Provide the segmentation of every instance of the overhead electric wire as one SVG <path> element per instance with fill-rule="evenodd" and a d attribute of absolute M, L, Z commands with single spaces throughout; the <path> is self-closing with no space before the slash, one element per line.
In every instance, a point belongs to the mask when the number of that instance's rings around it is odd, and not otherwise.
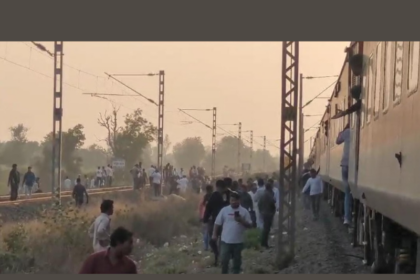
<path fill-rule="evenodd" d="M 121 81 L 117 79 L 111 75 L 105 72 L 105 73 L 108 77 L 113 79 L 122 85 L 126 87 L 140 96 L 147 100 L 151 103 L 156 104 L 154 105 L 159 106 L 154 100 L 145 96 L 131 87 Z"/>
<path fill-rule="evenodd" d="M 182 110 L 183 109 L 178 108 L 178 110 L 191 118 L 205 126 L 210 129 L 212 129 L 212 127 L 211 127 L 207 124 L 191 115 Z"/>
<path fill-rule="evenodd" d="M 331 87 L 337 83 L 337 80 L 335 81 L 327 87 L 314 97 L 303 105 L 302 108 L 302 109 L 309 105 L 311 103 L 316 99 L 322 94 L 326 91 Z"/>
<path fill-rule="evenodd" d="M 30 51 L 33 49 L 40 54 L 50 59 L 54 59 L 54 55 L 44 46 L 42 44 L 31 41 L 31 43 L 36 47 L 33 47 L 24 42 L 21 42 L 28 47 Z M 49 79 L 53 79 L 53 77 L 41 72 L 12 60 L 5 57 L 0 56 L 0 58 L 6 62 L 25 69 L 38 74 Z M 135 109 L 128 107 L 117 101 L 100 96 L 100 95 L 109 96 L 129 96 L 133 98 L 137 97 L 136 95 L 114 94 L 113 93 L 95 94 L 93 92 L 92 96 L 98 98 L 106 100 L 114 104 L 117 104 L 128 109 L 133 110 Z M 105 73 L 105 75 L 119 83 L 121 85 L 127 88 L 154 105 L 159 106 L 153 99 L 149 98 L 121 81 L 117 79 L 111 74 Z M 101 79 L 106 82 L 106 77 L 100 76 L 94 74 L 70 65 L 66 63 L 63 63 L 64 66 L 72 69 L 76 71 L 93 77 L 97 79 Z M 178 109 L 179 111 L 193 119 L 210 129 L 212 129 L 209 125 L 180 109 Z M 83 92 L 87 90 L 80 87 L 70 83 L 63 81 L 63 84 Z M 220 129 L 225 132 L 229 135 L 235 138 L 239 138 L 233 133 L 228 131 L 219 126 L 216 126 Z M 253 142 L 258 145 L 263 146 L 262 144 L 254 140 Z M 242 141 L 243 140 L 250 143 L 252 142 L 242 137 Z M 142 76 L 150 76 L 153 74 L 145 74 Z M 123 76 L 117 74 L 114 76 Z M 273 146 L 277 148 L 277 147 L 269 143 Z"/>

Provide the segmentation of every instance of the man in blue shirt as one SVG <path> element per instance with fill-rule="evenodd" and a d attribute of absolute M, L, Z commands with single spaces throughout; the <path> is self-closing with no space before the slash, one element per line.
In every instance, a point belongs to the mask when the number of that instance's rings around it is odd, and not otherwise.
<path fill-rule="evenodd" d="M 32 171 L 32 167 L 28 167 L 28 171 L 24 174 L 23 182 L 22 183 L 22 187 L 24 187 L 25 195 L 27 197 L 31 198 L 32 190 L 32 188 L 36 180 L 36 176 L 35 175 Z"/>

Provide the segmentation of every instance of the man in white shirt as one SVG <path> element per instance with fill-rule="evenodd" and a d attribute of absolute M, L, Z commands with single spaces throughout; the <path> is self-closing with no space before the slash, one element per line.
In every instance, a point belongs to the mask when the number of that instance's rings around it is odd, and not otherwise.
<path fill-rule="evenodd" d="M 344 185 L 345 192 L 344 211 L 344 224 L 349 225 L 352 220 L 352 197 L 349 186 L 348 181 L 348 166 L 349 162 L 350 142 L 350 131 L 349 124 L 347 124 L 343 131 L 339 133 L 339 134 L 336 140 L 336 144 L 339 145 L 344 143 L 342 158 L 341 162 L 342 176 L 342 181 Z"/>
<path fill-rule="evenodd" d="M 113 200 L 104 200 L 101 205 L 101 213 L 95 220 L 92 224 L 89 229 L 89 235 L 93 240 L 93 248 L 94 252 L 99 252 L 107 249 L 109 245 L 110 233 L 110 225 L 111 221 L 110 217 L 113 213 Z"/>
<path fill-rule="evenodd" d="M 68 176 L 66 176 L 66 179 L 64 181 L 64 189 L 66 190 L 70 190 L 72 187 L 72 183 Z"/>
<path fill-rule="evenodd" d="M 262 196 L 265 192 L 265 185 L 264 180 L 260 178 L 257 182 L 258 186 L 258 188 L 254 196 L 254 201 L 257 205 Z M 264 227 L 262 214 L 258 212 L 256 212 L 256 218 L 257 228 L 261 229 L 261 231 Z M 278 211 L 279 207 L 279 200 L 278 202 L 279 196 L 279 190 L 276 188 L 271 189 L 274 193 L 275 204 L 276 206 L 276 211 Z M 271 179 L 272 183 L 273 185 L 273 181 Z"/>
<path fill-rule="evenodd" d="M 306 183 L 301 193 L 305 193 L 309 188 L 310 192 L 309 193 L 311 201 L 313 214 L 314 216 L 314 220 L 318 219 L 319 215 L 320 205 L 321 198 L 323 193 L 323 188 L 324 188 L 322 179 L 318 174 L 317 176 L 317 172 L 315 169 L 311 169 L 310 172 L 311 176 Z"/>
<path fill-rule="evenodd" d="M 153 185 L 153 179 L 152 177 L 156 170 L 152 164 L 148 170 L 148 174 L 151 188 Z"/>
<path fill-rule="evenodd" d="M 96 172 L 96 176 L 95 185 L 96 187 L 100 187 L 101 186 L 102 176 L 102 170 L 100 166 L 99 165 Z"/>
<path fill-rule="evenodd" d="M 107 175 L 108 177 L 107 172 L 105 166 L 102 166 L 102 178 L 101 182 L 103 187 L 105 187 L 107 184 Z"/>
<path fill-rule="evenodd" d="M 248 184 L 250 184 L 250 191 L 248 192 L 250 195 L 253 202 L 253 212 L 250 213 L 252 220 L 254 229 L 256 227 L 257 227 L 256 221 L 256 217 L 258 212 L 258 203 L 254 201 L 256 190 L 257 192 L 257 182 L 252 182 L 252 181 Z"/>
<path fill-rule="evenodd" d="M 230 197 L 230 205 L 221 209 L 215 221 L 212 239 L 216 241 L 220 227 L 222 227 L 221 240 L 221 256 L 222 274 L 228 274 L 229 268 L 229 262 L 232 257 L 233 261 L 233 273 L 238 275 L 241 271 L 242 259 L 242 253 L 246 229 L 252 228 L 252 222 L 251 217 L 248 211 L 240 205 L 240 195 L 236 192 L 231 192 Z"/>
<path fill-rule="evenodd" d="M 159 169 L 155 169 L 157 170 L 152 174 L 152 184 L 154 189 L 154 193 L 155 197 L 161 196 L 161 183 L 162 177 Z"/>
<path fill-rule="evenodd" d="M 113 186 L 112 185 L 113 179 L 113 169 L 111 165 L 108 165 L 106 169 L 106 171 L 108 178 L 107 182 L 109 187 Z"/>
<path fill-rule="evenodd" d="M 178 185 L 177 188 L 179 191 L 179 193 L 185 193 L 187 190 L 189 181 L 188 180 L 186 176 L 184 175 L 182 178 L 177 180 Z"/>

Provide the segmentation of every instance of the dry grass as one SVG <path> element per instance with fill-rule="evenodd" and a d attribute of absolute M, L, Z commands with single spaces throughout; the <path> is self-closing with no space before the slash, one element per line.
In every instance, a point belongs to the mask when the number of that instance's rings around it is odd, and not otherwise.
<path fill-rule="evenodd" d="M 5 273 L 77 273 L 82 261 L 92 252 L 92 241 L 88 236 L 87 231 L 94 218 L 99 214 L 99 200 L 84 209 L 78 210 L 71 206 L 61 209 L 44 208 L 41 217 L 36 220 L 24 223 L 6 224 L 1 230 L 0 265 L 0 272 Z M 175 236 L 186 235 L 197 231 L 198 221 L 197 209 L 198 197 L 193 195 L 189 196 L 185 202 L 171 198 L 164 201 L 143 201 L 138 193 L 125 193 L 124 199 L 112 197 L 115 201 L 115 212 L 112 218 L 112 227 L 123 226 L 133 231 L 137 245 L 133 254 L 138 261 L 146 248 L 158 247 L 168 242 L 173 241 Z"/>

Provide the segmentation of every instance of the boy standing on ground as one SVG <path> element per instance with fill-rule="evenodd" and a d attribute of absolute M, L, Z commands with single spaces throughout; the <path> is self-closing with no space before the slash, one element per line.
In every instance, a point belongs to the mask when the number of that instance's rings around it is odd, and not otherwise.
<path fill-rule="evenodd" d="M 155 169 L 157 170 L 152 174 L 152 182 L 154 190 L 155 197 L 158 197 L 162 195 L 161 188 L 161 183 L 162 177 L 159 169 Z"/>
<path fill-rule="evenodd" d="M 111 221 L 110 217 L 113 213 L 113 200 L 104 200 L 100 207 L 101 213 L 95 220 L 92 224 L 89 230 L 89 234 L 93 239 L 93 246 L 94 252 L 104 251 L 109 246 L 110 234 L 110 225 Z"/>
<path fill-rule="evenodd" d="M 263 220 L 263 228 L 261 236 L 261 247 L 269 248 L 268 242 L 271 229 L 276 211 L 276 202 L 275 195 L 273 190 L 273 186 L 270 180 L 269 180 L 265 187 L 264 192 L 258 202 L 259 213 L 260 213 Z"/>
<path fill-rule="evenodd" d="M 32 172 L 32 168 L 30 167 L 28 167 L 28 171 L 24 174 L 22 185 L 23 189 L 24 187 L 25 196 L 31 198 L 33 185 L 35 184 L 36 178 L 35 174 Z"/>
<path fill-rule="evenodd" d="M 310 194 L 309 192 L 314 219 L 316 221 L 319 217 L 320 203 L 323 192 L 323 182 L 320 176 L 317 175 L 317 171 L 315 169 L 311 169 L 310 172 L 311 176 L 306 183 L 301 193 L 305 193 L 309 188 L 310 190 Z"/>
<path fill-rule="evenodd" d="M 230 205 L 223 208 L 218 215 L 216 219 L 213 231 L 212 239 L 216 241 L 219 229 L 222 227 L 221 240 L 221 254 L 222 274 L 228 274 L 229 268 L 229 262 L 232 257 L 233 260 L 233 274 L 239 274 L 241 270 L 242 260 L 242 253 L 245 236 L 244 234 L 246 229 L 252 228 L 252 222 L 251 217 L 248 211 L 240 205 L 240 195 L 236 192 L 231 192 L 230 197 Z"/>
<path fill-rule="evenodd" d="M 206 193 L 203 198 L 200 202 L 199 209 L 200 220 L 202 223 L 203 219 L 206 206 L 213 192 L 213 186 L 211 185 L 207 185 L 206 188 Z M 204 250 L 207 251 L 208 251 L 209 247 L 210 237 L 211 237 L 205 224 L 203 224 L 203 232 L 202 230 L 203 236 Z"/>

